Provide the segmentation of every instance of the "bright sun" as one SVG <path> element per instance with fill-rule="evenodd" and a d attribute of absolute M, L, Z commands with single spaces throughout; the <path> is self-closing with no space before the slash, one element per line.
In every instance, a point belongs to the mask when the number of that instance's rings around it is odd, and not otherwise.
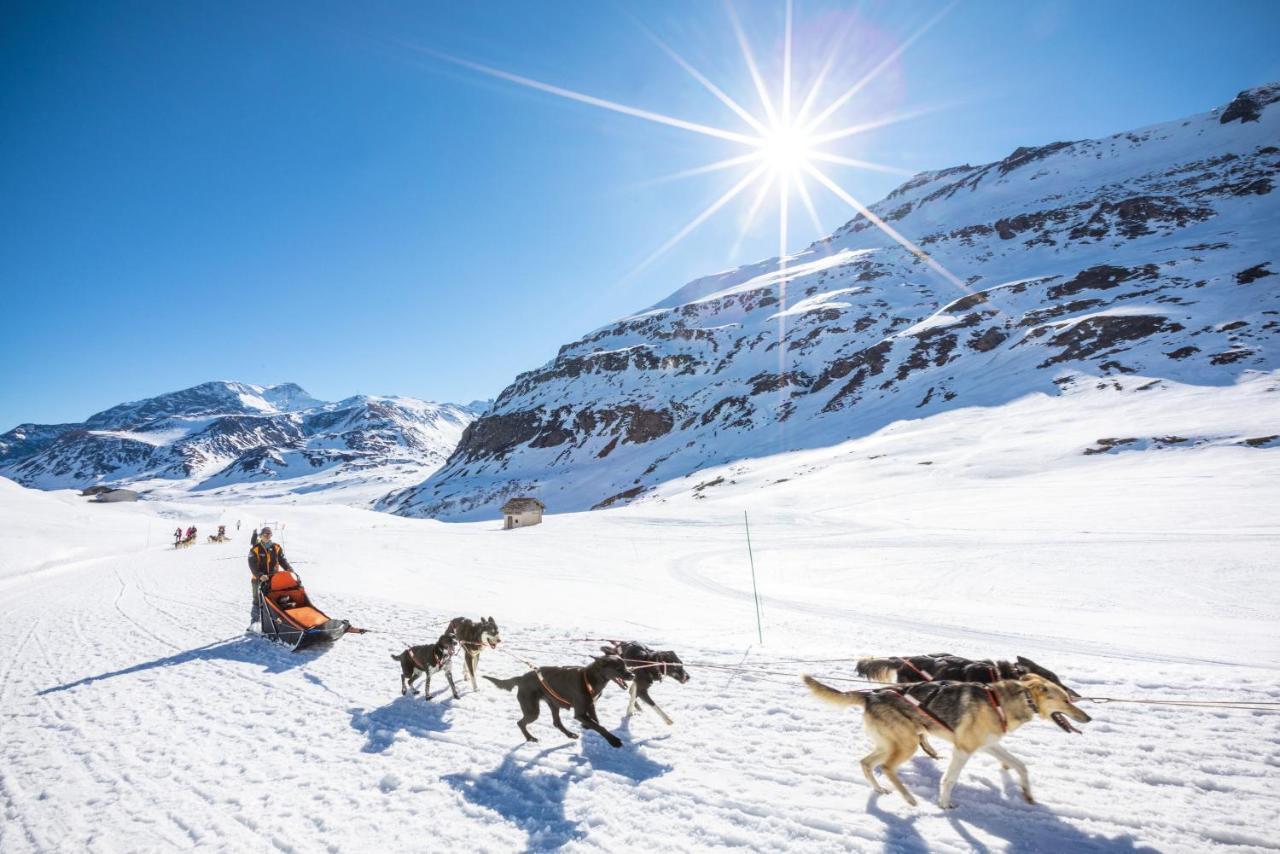
<path fill-rule="evenodd" d="M 781 126 L 773 129 L 761 138 L 763 158 L 776 173 L 790 173 L 799 172 L 810 163 L 815 140 L 804 128 L 792 126 Z"/>
<path fill-rule="evenodd" d="M 875 117 L 853 125 L 831 128 L 829 124 L 874 78 L 955 5 L 949 3 L 866 74 L 820 108 L 819 95 L 836 60 L 835 48 L 804 92 L 792 92 L 792 0 L 786 0 L 781 80 L 769 85 L 762 75 L 732 4 L 726 0 L 729 21 L 760 103 L 755 111 L 741 105 L 651 32 L 645 32 L 671 58 L 746 125 L 736 130 L 683 119 L 601 98 L 425 48 L 421 50 L 443 60 L 500 79 L 582 103 L 745 146 L 747 152 L 665 177 L 679 178 L 741 167 L 746 171 L 736 183 L 639 264 L 626 278 L 645 268 L 736 197 L 754 186 L 754 197 L 739 230 L 738 241 L 746 234 L 771 189 L 777 192 L 779 216 L 778 253 L 784 304 L 789 241 L 788 224 L 792 193 L 808 215 L 815 235 L 825 234 L 807 185 L 810 180 L 832 193 L 962 291 L 970 292 L 962 281 L 864 205 L 823 171 L 832 165 L 910 175 L 909 171 L 841 155 L 828 149 L 830 144 L 922 114 L 925 109 Z M 837 46 L 858 19 L 851 15 L 836 41 Z M 737 254 L 736 242 L 729 255 Z"/>

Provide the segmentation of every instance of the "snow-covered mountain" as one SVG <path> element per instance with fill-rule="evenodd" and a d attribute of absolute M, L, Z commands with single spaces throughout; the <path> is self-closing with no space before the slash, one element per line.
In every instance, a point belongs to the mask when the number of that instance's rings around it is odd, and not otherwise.
<path fill-rule="evenodd" d="M 110 408 L 76 424 L 44 425 L 24 424 L 0 436 L 0 473 L 26 485 L 44 488 L 82 487 L 103 482 L 125 484 L 164 494 L 276 497 L 283 495 L 322 494 L 346 502 L 365 503 L 397 486 L 418 481 L 445 460 L 476 413 L 466 407 L 397 397 L 357 396 L 333 403 L 317 400 L 292 382 L 268 387 L 221 380 Z"/>
<path fill-rule="evenodd" d="M 929 256 L 902 247 L 863 215 L 802 252 L 695 280 L 658 304 L 563 346 L 553 361 L 520 375 L 466 431 L 448 463 L 418 486 L 390 495 L 379 506 L 400 513 L 462 520 L 489 515 L 511 493 L 538 495 L 555 511 L 602 507 L 633 500 L 665 481 L 732 460 L 837 443 L 889 425 L 962 407 L 1004 405 L 1031 393 L 1063 394 L 1086 387 L 1124 394 L 1160 394 L 1166 382 L 1225 387 L 1246 374 L 1280 368 L 1280 195 L 1274 192 L 1280 165 L 1280 83 L 1243 92 L 1227 106 L 1194 116 L 1101 139 L 1019 148 L 999 162 L 918 174 L 871 209 Z"/>

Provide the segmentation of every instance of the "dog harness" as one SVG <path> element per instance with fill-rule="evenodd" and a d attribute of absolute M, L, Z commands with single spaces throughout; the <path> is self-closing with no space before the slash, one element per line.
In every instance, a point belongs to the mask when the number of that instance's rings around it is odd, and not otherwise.
<path fill-rule="evenodd" d="M 411 647 L 406 646 L 406 650 L 411 660 L 418 669 L 428 673 L 429 669 L 420 662 L 414 653 Z M 432 667 L 439 669 L 447 657 L 439 655 L 438 648 L 436 652 L 433 656 Z"/>
<path fill-rule="evenodd" d="M 928 710 L 925 704 L 911 694 L 907 693 L 907 689 L 897 688 L 890 688 L 889 691 L 895 694 L 905 701 L 915 709 L 928 718 L 950 732 L 954 732 L 953 728 Z"/>
<path fill-rule="evenodd" d="M 996 711 L 1000 721 L 1003 732 L 1008 733 L 1008 726 L 1007 717 L 994 692 L 990 687 L 983 685 L 984 690 L 992 707 Z"/>
<path fill-rule="evenodd" d="M 900 661 L 920 676 L 927 682 L 933 682 L 934 677 L 921 669 L 905 658 L 901 658 Z"/>
<path fill-rule="evenodd" d="M 566 708 L 570 708 L 572 704 L 566 700 L 552 689 L 543 677 L 539 669 L 534 671 L 542 688 L 554 699 L 561 705 Z M 586 680 L 584 672 L 584 685 Z M 588 684 L 588 692 L 590 690 Z"/>

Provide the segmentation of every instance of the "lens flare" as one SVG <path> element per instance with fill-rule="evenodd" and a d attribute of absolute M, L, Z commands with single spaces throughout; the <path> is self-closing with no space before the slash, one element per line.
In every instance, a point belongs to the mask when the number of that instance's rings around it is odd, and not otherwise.
<path fill-rule="evenodd" d="M 968 292 L 963 282 L 913 242 L 884 222 L 822 170 L 818 163 L 896 174 L 910 174 L 893 166 L 852 158 L 827 149 L 827 145 L 926 114 L 930 110 L 918 109 L 868 118 L 853 125 L 830 127 L 845 105 L 856 104 L 857 95 L 950 11 L 956 0 L 945 6 L 883 58 L 871 70 L 822 106 L 817 94 L 832 71 L 837 43 L 795 109 L 792 90 L 793 28 L 793 2 L 786 0 L 780 79 L 773 88 L 766 79 L 732 3 L 726 0 L 725 6 L 730 26 L 763 113 L 755 112 L 740 104 L 665 42 L 636 21 L 647 37 L 718 101 L 740 118 L 746 127 L 737 130 L 676 117 L 584 93 L 427 48 L 413 48 L 434 58 L 492 77 L 572 101 L 747 147 L 747 152 L 659 178 L 662 182 L 744 166 L 742 177 L 622 279 L 628 280 L 658 259 L 736 197 L 754 186 L 755 194 L 734 246 L 734 253 L 772 187 L 777 189 L 779 214 L 779 284 L 784 310 L 786 293 L 788 224 L 792 191 L 796 192 L 816 232 L 823 233 L 806 181 L 813 179 L 951 284 Z M 836 37 L 838 43 L 848 36 L 856 20 L 851 17 Z"/>

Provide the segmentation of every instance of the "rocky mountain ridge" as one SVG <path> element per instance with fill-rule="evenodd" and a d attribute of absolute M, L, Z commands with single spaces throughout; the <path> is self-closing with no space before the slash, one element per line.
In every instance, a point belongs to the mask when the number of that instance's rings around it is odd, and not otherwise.
<path fill-rule="evenodd" d="M 1280 83 L 1248 90 L 1218 110 L 1101 139 L 1019 148 L 1000 161 L 918 174 L 871 208 L 887 225 L 916 243 L 907 249 L 862 215 L 800 253 L 698 279 L 652 307 L 568 343 L 545 365 L 519 375 L 466 431 L 447 463 L 419 485 L 390 495 L 378 506 L 398 513 L 462 520 L 488 516 L 512 493 L 538 495 L 553 510 L 587 509 L 631 501 L 668 480 L 735 459 L 833 444 L 886 426 L 964 406 L 998 407 L 1028 393 L 1056 394 L 1121 376 L 1150 378 L 1123 384 L 1124 393 L 1158 393 L 1163 381 L 1221 386 L 1280 366 L 1280 262 L 1275 235 L 1280 234 Z"/>
<path fill-rule="evenodd" d="M 0 436 L 0 473 L 27 486 L 46 488 L 82 487 L 103 483 L 195 496 L 313 493 L 358 487 L 365 503 L 407 478 L 420 478 L 444 461 L 475 414 L 464 407 L 405 398 L 359 395 L 336 402 L 318 401 L 292 382 L 268 387 L 221 380 L 109 408 L 77 424 L 42 425 L 26 423 Z"/>

